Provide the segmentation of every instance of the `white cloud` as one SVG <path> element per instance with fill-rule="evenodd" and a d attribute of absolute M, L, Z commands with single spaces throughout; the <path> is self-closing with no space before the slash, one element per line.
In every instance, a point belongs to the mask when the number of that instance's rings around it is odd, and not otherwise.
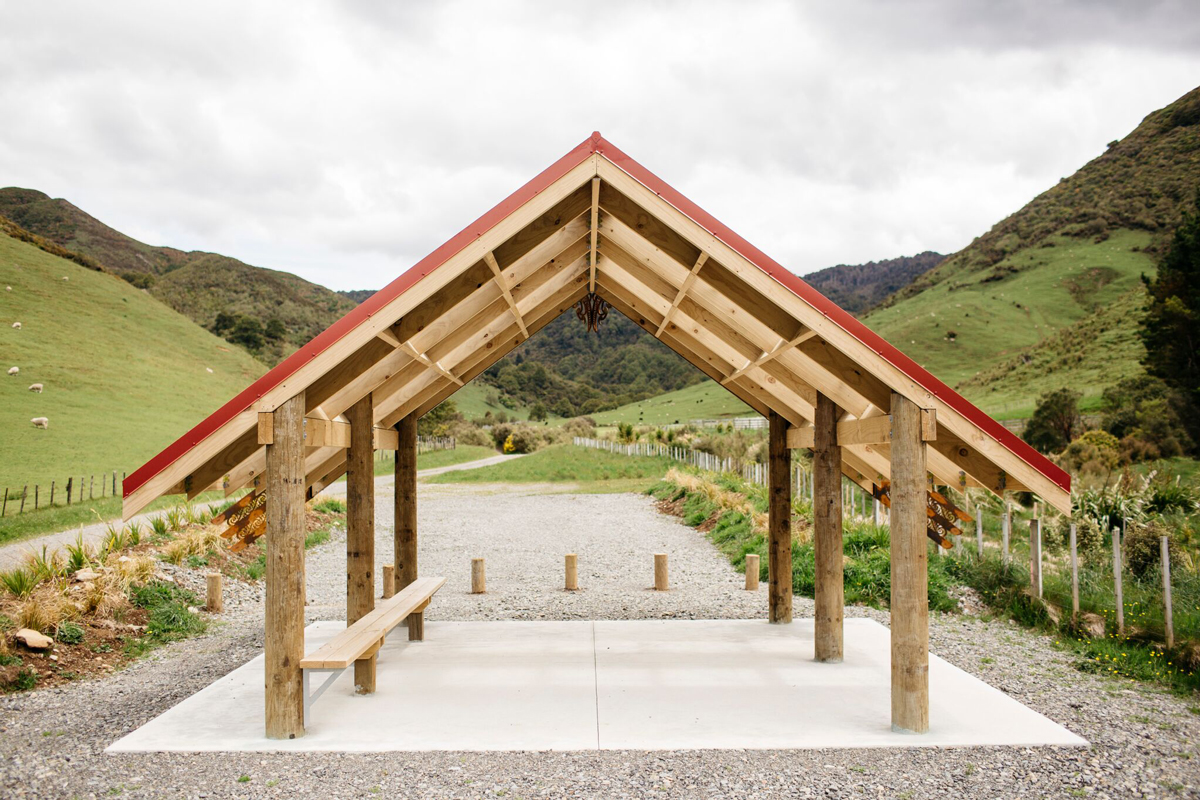
<path fill-rule="evenodd" d="M 1018 3 L 964 4 L 927 0 L 916 3 L 795 4 L 782 2 L 540 3 L 74 3 L 10 5 L 0 39 L 0 185 L 28 186 L 65 197 L 114 227 L 151 243 L 223 252 L 257 265 L 290 270 L 334 288 L 378 287 L 398 274 L 596 129 L 797 273 L 931 249 L 952 252 L 1132 129 L 1144 115 L 1193 88 L 1200 66 L 1200 16 L 1183 3 Z"/>

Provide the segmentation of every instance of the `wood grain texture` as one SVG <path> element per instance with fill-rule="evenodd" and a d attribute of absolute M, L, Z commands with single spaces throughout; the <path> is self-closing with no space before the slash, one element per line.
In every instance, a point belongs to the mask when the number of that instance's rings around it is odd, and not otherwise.
<path fill-rule="evenodd" d="M 304 654 L 305 569 L 304 562 L 305 515 L 303 424 L 305 400 L 303 392 L 277 406 L 273 414 L 272 444 L 266 447 L 267 532 L 266 539 L 265 656 L 265 703 L 266 737 L 274 739 L 292 739 L 304 735 L 302 671 L 299 664 Z"/>
<path fill-rule="evenodd" d="M 417 418 L 411 414 L 402 418 L 396 425 L 399 441 L 395 462 L 395 481 L 394 510 L 395 530 L 394 537 L 395 591 L 399 592 L 416 580 L 418 573 L 417 550 L 417 493 L 416 484 L 417 462 Z"/>
<path fill-rule="evenodd" d="M 788 423 L 785 418 L 772 411 L 769 416 L 768 498 L 769 560 L 769 622 L 778 624 L 791 623 L 793 598 L 790 525 L 791 519 L 790 453 L 787 447 L 786 434 Z"/>
<path fill-rule="evenodd" d="M 837 443 L 840 430 L 837 425 L 839 410 L 832 400 L 823 394 L 818 394 L 814 420 L 813 473 L 813 501 L 815 580 L 815 621 L 814 650 L 815 660 L 825 662 L 840 662 L 843 658 L 843 625 L 844 603 L 843 556 L 842 453 Z"/>
<path fill-rule="evenodd" d="M 893 441 L 891 449 L 891 697 L 893 730 L 921 734 L 928 730 L 928 605 L 927 590 L 928 570 L 926 536 L 926 476 L 925 447 L 921 438 L 921 415 L 918 406 L 896 392 L 892 396 Z"/>
<path fill-rule="evenodd" d="M 346 584 L 346 617 L 348 627 L 374 609 L 375 518 L 373 439 L 373 408 L 372 395 L 368 394 L 351 406 L 345 413 L 350 429 L 350 446 L 347 452 L 347 519 L 346 542 L 347 569 Z M 376 655 L 372 654 L 355 662 L 355 691 L 361 695 L 375 692 L 376 676 Z"/>

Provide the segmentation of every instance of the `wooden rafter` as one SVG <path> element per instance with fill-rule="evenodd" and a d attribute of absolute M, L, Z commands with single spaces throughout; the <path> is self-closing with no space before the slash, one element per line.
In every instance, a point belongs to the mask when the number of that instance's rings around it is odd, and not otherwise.
<path fill-rule="evenodd" d="M 412 357 L 439 373 L 444 377 L 462 386 L 463 382 L 449 370 L 442 366 L 440 362 L 430 359 L 426 354 L 418 352 L 411 343 L 405 342 L 402 346 Z"/>
<path fill-rule="evenodd" d="M 506 280 L 492 252 L 488 251 L 483 257 L 493 273 L 493 278 L 500 290 L 509 308 L 524 336 L 528 338 L 529 334 L 522 316 L 513 298 Z"/>
<path fill-rule="evenodd" d="M 592 179 L 591 186 L 592 195 L 590 217 L 590 258 L 589 281 L 589 292 L 595 292 L 596 271 L 597 267 L 598 235 L 599 231 L 598 226 L 599 197 L 600 193 L 600 179 L 597 177 Z"/>
<path fill-rule="evenodd" d="M 692 269 L 680 287 L 671 305 L 655 333 L 655 338 L 660 338 L 680 303 L 688 292 L 695 280 L 700 270 L 708 259 L 707 253 L 701 252 Z"/>
<path fill-rule="evenodd" d="M 722 383 L 734 380 L 749 371 L 762 365 L 778 356 L 787 349 L 794 347 L 815 335 L 814 331 L 808 329 L 790 341 L 780 340 L 775 347 L 768 351 L 764 351 L 761 356 L 752 362 L 750 362 L 729 377 L 724 379 Z"/>

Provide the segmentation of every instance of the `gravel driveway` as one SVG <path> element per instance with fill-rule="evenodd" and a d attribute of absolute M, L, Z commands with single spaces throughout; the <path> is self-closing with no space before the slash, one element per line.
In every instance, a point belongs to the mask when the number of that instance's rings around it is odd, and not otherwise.
<path fill-rule="evenodd" d="M 251 658 L 261 647 L 261 591 L 246 586 L 225 624 L 203 638 L 177 643 L 107 679 L 0 699 L 0 796 L 7 797 L 515 797 L 972 797 L 1196 797 L 1200 783 L 1198 698 L 1176 698 L 1140 684 L 1113 681 L 1081 673 L 1048 639 L 1006 624 L 957 615 L 931 615 L 932 650 L 1090 740 L 1092 749 L 988 748 L 877 750 L 528 753 L 264 754 L 103 754 L 106 745 Z M 428 612 L 430 619 L 714 618 L 763 616 L 766 586 L 754 595 L 699 533 L 655 512 L 648 498 L 630 495 L 571 495 L 557 487 L 444 486 L 420 487 L 421 572 L 449 578 Z M 343 615 L 344 539 L 336 535 L 333 542 L 308 552 L 309 620 Z M 673 592 L 662 595 L 649 590 L 653 552 L 669 552 Z M 379 503 L 377 556 L 384 562 L 391 555 L 391 508 L 386 497 Z M 581 592 L 561 591 L 563 553 L 578 552 Z M 488 595 L 467 594 L 472 556 L 487 558 Z M 811 601 L 798 599 L 797 614 L 811 615 Z M 879 612 L 850 608 L 849 613 L 887 619 Z"/>

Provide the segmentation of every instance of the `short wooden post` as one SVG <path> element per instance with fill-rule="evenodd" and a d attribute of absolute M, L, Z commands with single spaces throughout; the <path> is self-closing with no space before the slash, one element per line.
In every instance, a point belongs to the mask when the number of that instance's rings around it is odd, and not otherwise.
<path fill-rule="evenodd" d="M 94 498 L 94 476 L 89 476 L 89 500 Z"/>
<path fill-rule="evenodd" d="M 747 554 L 745 557 L 745 589 L 749 591 L 757 591 L 759 587 L 761 566 L 760 561 L 760 556 L 757 554 Z"/>
<path fill-rule="evenodd" d="M 54 506 L 54 500 L 56 485 L 54 480 L 52 480 L 51 487 L 50 498 L 49 502 L 50 506 Z"/>
<path fill-rule="evenodd" d="M 395 455 L 394 506 L 394 539 L 395 591 L 400 592 L 418 578 L 417 515 L 417 418 L 414 412 L 401 419 L 395 426 L 398 433 L 398 447 Z M 418 641 L 423 635 L 423 612 L 415 612 L 408 617 L 409 641 Z"/>
<path fill-rule="evenodd" d="M 272 415 L 273 443 L 266 446 L 266 488 L 267 504 L 265 631 L 265 703 L 266 737 L 276 739 L 292 739 L 304 735 L 304 719 L 302 673 L 299 665 L 304 653 L 305 573 L 304 562 L 305 516 L 305 455 L 303 443 L 304 392 L 276 407 Z"/>
<path fill-rule="evenodd" d="M 395 567 L 391 564 L 386 564 L 382 566 L 382 586 L 383 598 L 389 598 L 395 596 Z"/>
<path fill-rule="evenodd" d="M 1115 610 L 1119 636 L 1123 636 L 1125 628 L 1124 623 L 1121 542 L 1121 530 L 1117 527 L 1113 527 L 1111 536 L 1112 540 L 1114 583 L 1116 606 Z"/>
<path fill-rule="evenodd" d="M 69 507 L 71 505 L 72 499 L 73 477 L 69 477 L 67 482 L 66 489 L 66 494 L 67 498 L 66 503 Z"/>
<path fill-rule="evenodd" d="M 1071 523 L 1069 530 L 1070 563 L 1072 586 L 1072 619 L 1077 618 L 1079 613 L 1079 580 L 1078 565 L 1077 542 L 1077 529 L 1075 524 Z"/>
<path fill-rule="evenodd" d="M 471 594 L 481 594 L 486 593 L 486 581 L 485 558 L 471 558 Z"/>
<path fill-rule="evenodd" d="M 840 409 L 824 394 L 818 394 L 814 415 L 814 445 L 812 451 L 814 479 L 814 502 L 813 506 L 815 575 L 814 656 L 817 662 L 841 662 L 843 657 L 843 624 L 844 604 L 842 495 L 836 490 L 842 481 L 842 452 L 836 441 L 836 427 Z"/>
<path fill-rule="evenodd" d="M 791 501 L 787 476 L 790 465 L 790 453 L 786 440 L 787 420 L 775 412 L 769 411 L 768 501 L 769 621 L 773 623 L 791 623 L 793 598 L 791 550 Z"/>
<path fill-rule="evenodd" d="M 577 565 L 578 563 L 577 554 L 571 553 L 565 555 L 565 583 L 564 588 L 568 591 L 574 591 L 578 590 L 578 572 Z"/>
<path fill-rule="evenodd" d="M 917 405 L 898 393 L 893 393 L 891 404 L 892 424 L 891 459 L 891 702 L 893 731 L 923 733 L 928 730 L 929 687 L 928 682 L 928 570 L 926 536 L 926 455 L 922 432 L 921 410 Z"/>
<path fill-rule="evenodd" d="M 35 512 L 39 507 L 39 485 L 35 485 Z"/>
<path fill-rule="evenodd" d="M 221 573 L 208 573 L 206 577 L 206 602 L 205 606 L 206 610 L 211 613 L 223 613 L 223 577 Z"/>
<path fill-rule="evenodd" d="M 7 487 L 6 489 L 5 487 L 3 500 L 3 504 L 0 508 L 0 519 L 6 514 L 6 510 L 9 491 Z"/>
<path fill-rule="evenodd" d="M 346 529 L 346 619 L 349 627 L 374 609 L 375 522 L 374 467 L 374 406 L 371 392 L 367 394 L 344 412 L 350 427 L 350 445 L 347 450 L 346 501 L 347 510 Z M 376 690 L 377 653 L 373 652 L 368 656 L 356 660 L 354 666 L 354 686 L 356 694 L 370 694 Z"/>
<path fill-rule="evenodd" d="M 977 508 L 975 517 L 976 527 L 977 551 L 977 555 L 982 558 L 983 555 L 984 544 L 983 533 L 982 510 Z"/>
<path fill-rule="evenodd" d="M 115 497 L 117 493 L 116 482 L 116 473 L 115 469 L 112 473 L 112 489 L 111 496 Z"/>
<path fill-rule="evenodd" d="M 18 513 L 23 513 L 24 506 L 26 501 L 27 493 L 27 485 L 25 485 L 22 492 L 21 496 L 20 505 Z"/>
<path fill-rule="evenodd" d="M 668 555 L 665 553 L 656 553 L 654 556 L 654 586 L 656 591 L 668 591 L 669 587 L 668 572 Z"/>
<path fill-rule="evenodd" d="M 1042 576 L 1042 541 L 1040 519 L 1030 519 L 1029 545 L 1030 549 L 1030 574 L 1031 588 L 1040 599 L 1043 595 Z"/>
<path fill-rule="evenodd" d="M 1164 617 L 1166 644 L 1167 650 L 1174 649 L 1173 611 L 1170 569 L 1169 540 L 1165 535 L 1160 538 L 1160 555 L 1163 585 Z"/>

